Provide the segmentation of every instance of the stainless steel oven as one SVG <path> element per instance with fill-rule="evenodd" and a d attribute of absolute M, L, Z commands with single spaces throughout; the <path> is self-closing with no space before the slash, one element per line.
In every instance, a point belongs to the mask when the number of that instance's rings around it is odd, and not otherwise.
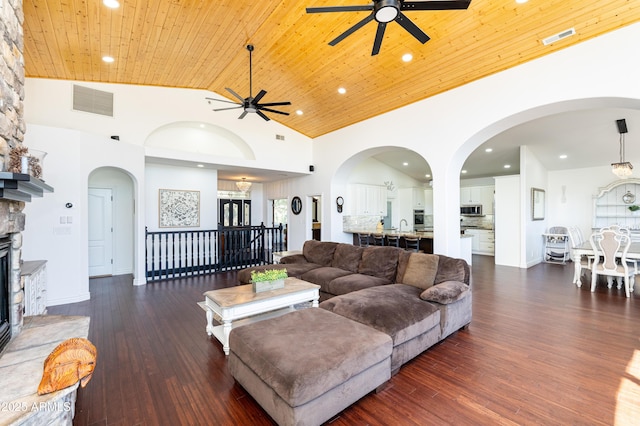
<path fill-rule="evenodd" d="M 425 214 L 423 209 L 416 209 L 414 210 L 413 219 L 413 228 L 414 230 L 418 230 L 425 227 Z"/>

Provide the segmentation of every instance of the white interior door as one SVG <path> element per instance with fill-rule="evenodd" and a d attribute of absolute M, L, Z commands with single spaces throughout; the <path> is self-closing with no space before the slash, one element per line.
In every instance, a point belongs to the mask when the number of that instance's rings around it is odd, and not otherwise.
<path fill-rule="evenodd" d="M 112 189 L 89 188 L 89 200 L 88 204 L 89 216 L 89 230 L 88 234 L 89 246 L 89 277 L 112 275 L 113 264 L 112 263 L 113 230 L 112 215 Z"/>

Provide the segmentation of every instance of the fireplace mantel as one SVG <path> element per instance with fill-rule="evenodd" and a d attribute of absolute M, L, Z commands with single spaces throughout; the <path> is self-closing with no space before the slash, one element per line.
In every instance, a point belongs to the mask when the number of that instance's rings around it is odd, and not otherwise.
<path fill-rule="evenodd" d="M 53 192 L 54 189 L 41 180 L 27 174 L 6 172 L 0 172 L 0 199 L 4 199 L 16 201 L 30 202 L 33 197 L 42 197 L 45 192 Z"/>

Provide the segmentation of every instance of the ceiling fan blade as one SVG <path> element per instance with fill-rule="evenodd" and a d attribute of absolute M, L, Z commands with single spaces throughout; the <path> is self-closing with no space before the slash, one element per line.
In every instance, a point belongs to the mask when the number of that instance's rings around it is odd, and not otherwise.
<path fill-rule="evenodd" d="M 457 10 L 466 9 L 469 7 L 471 0 L 461 0 L 457 1 L 424 1 L 416 2 L 418 1 L 405 2 L 407 1 L 401 3 L 401 10 L 405 11 L 410 10 Z"/>
<path fill-rule="evenodd" d="M 270 121 L 269 117 L 268 117 L 263 113 L 259 110 L 256 110 L 256 113 L 266 121 Z"/>
<path fill-rule="evenodd" d="M 341 6 L 316 7 L 307 7 L 306 10 L 307 13 L 315 13 L 338 12 L 363 11 L 368 11 L 373 10 L 374 6 L 372 2 L 371 4 L 365 5 Z"/>
<path fill-rule="evenodd" d="M 258 108 L 263 111 L 268 111 L 268 112 L 280 114 L 285 115 L 291 115 L 287 112 L 284 112 L 276 110 L 275 110 L 268 108 Z M 256 111 L 259 112 L 261 111 Z"/>
<path fill-rule="evenodd" d="M 384 22 L 379 22 L 372 51 L 371 56 L 377 55 L 379 53 L 381 46 L 386 27 L 386 23 Z"/>
<path fill-rule="evenodd" d="M 208 98 L 204 98 L 210 101 L 217 101 L 221 102 L 230 103 L 238 105 L 238 103 L 233 101 L 224 100 L 220 99 Z"/>
<path fill-rule="evenodd" d="M 266 95 L 267 92 L 265 90 L 261 90 L 256 96 L 253 100 L 253 103 L 256 104 L 257 104 L 264 95 Z"/>
<path fill-rule="evenodd" d="M 333 40 L 329 42 L 329 45 L 334 46 L 338 43 L 369 22 L 375 18 L 373 13 L 368 16 L 354 25 L 339 36 Z"/>
<path fill-rule="evenodd" d="M 226 88 L 227 91 L 229 92 L 242 102 L 244 103 L 245 99 L 238 94 L 230 88 Z"/>
<path fill-rule="evenodd" d="M 221 108 L 217 109 L 213 109 L 213 111 L 221 111 L 235 109 L 242 108 L 243 106 L 244 105 L 239 105 L 235 107 Z"/>
<path fill-rule="evenodd" d="M 276 106 L 291 105 L 291 102 L 287 101 L 285 102 L 278 102 L 266 103 L 262 103 L 258 105 L 259 107 L 270 106 Z"/>
<path fill-rule="evenodd" d="M 427 42 L 431 38 L 425 33 L 410 20 L 401 12 L 400 12 L 395 21 L 399 24 L 419 41 L 423 44 Z"/>

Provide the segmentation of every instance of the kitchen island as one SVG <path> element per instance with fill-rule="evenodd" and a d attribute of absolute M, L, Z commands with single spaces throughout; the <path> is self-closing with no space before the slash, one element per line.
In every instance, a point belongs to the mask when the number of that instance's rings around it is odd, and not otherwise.
<path fill-rule="evenodd" d="M 420 238 L 419 247 L 422 252 L 432 254 L 434 253 L 433 246 L 433 236 L 434 234 L 432 230 L 426 231 L 413 231 L 399 232 L 396 230 L 384 230 L 381 232 L 365 230 L 350 229 L 352 230 L 344 230 L 344 232 L 353 234 L 353 245 L 359 245 L 358 234 L 369 234 L 369 244 L 374 246 L 373 234 L 385 236 L 385 246 L 387 243 L 387 236 L 400 236 L 400 241 L 399 246 L 404 249 L 405 245 L 404 237 L 415 238 Z M 472 263 L 471 248 L 472 235 L 464 235 L 464 229 L 462 229 L 461 236 L 461 248 L 460 257 L 466 260 L 469 265 Z"/>
<path fill-rule="evenodd" d="M 358 234 L 370 234 L 369 241 L 369 245 L 374 245 L 372 234 L 381 235 L 385 236 L 385 245 L 388 245 L 386 236 L 398 236 L 400 241 L 399 246 L 404 249 L 405 245 L 405 238 L 420 238 L 419 247 L 422 252 L 433 254 L 433 231 L 414 231 L 400 232 L 393 230 L 384 230 L 380 232 L 365 230 L 348 230 L 343 232 L 353 233 L 353 245 L 359 245 Z"/>

